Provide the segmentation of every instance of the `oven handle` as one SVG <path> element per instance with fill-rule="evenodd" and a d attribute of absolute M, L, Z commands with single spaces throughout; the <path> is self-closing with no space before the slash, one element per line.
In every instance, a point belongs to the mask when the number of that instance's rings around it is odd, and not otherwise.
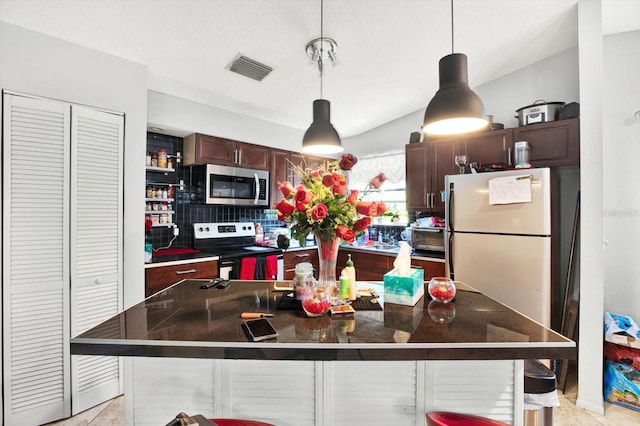
<path fill-rule="evenodd" d="M 259 180 L 257 173 L 254 173 L 255 191 L 254 204 L 257 205 L 259 200 L 260 193 L 260 189 Z"/>

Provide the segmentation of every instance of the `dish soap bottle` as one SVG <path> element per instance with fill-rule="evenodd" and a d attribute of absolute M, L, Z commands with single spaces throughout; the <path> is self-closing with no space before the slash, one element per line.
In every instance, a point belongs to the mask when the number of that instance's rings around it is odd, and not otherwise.
<path fill-rule="evenodd" d="M 349 276 L 347 275 L 346 268 L 341 271 L 340 280 L 339 293 L 340 299 L 344 301 L 348 299 L 349 295 L 350 284 L 349 283 Z"/>
<path fill-rule="evenodd" d="M 349 297 L 348 297 L 350 301 L 356 300 L 357 296 L 357 291 L 356 276 L 355 267 L 353 262 L 351 258 L 351 254 L 348 254 L 348 259 L 346 262 L 346 267 L 344 268 L 349 278 Z"/>

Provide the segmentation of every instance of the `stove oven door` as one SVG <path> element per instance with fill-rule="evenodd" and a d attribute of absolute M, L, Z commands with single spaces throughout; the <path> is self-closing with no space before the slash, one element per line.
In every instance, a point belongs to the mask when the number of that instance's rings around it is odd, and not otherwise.
<path fill-rule="evenodd" d="M 258 279 L 272 280 L 273 279 L 280 281 L 284 279 L 284 269 L 283 254 L 280 252 L 272 253 L 259 253 L 234 256 L 221 256 L 218 263 L 219 267 L 219 277 L 226 279 L 240 279 L 242 267 L 242 260 L 247 258 L 256 257 L 256 266 L 260 267 L 262 272 L 267 256 L 273 255 L 277 256 L 277 273 L 275 277 L 268 277 L 263 273 L 262 275 L 254 273 L 252 279 L 259 277 Z"/>

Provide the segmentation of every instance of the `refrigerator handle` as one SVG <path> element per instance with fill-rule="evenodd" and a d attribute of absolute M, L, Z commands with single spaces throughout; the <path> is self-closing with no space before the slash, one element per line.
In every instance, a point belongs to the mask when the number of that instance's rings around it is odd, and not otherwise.
<path fill-rule="evenodd" d="M 449 193 L 447 197 L 448 207 L 448 227 L 449 231 L 453 231 L 454 229 L 453 219 L 454 197 L 454 183 L 452 182 L 450 183 L 449 184 Z"/>
<path fill-rule="evenodd" d="M 454 277 L 453 248 L 453 233 L 454 229 L 453 220 L 454 196 L 454 183 L 450 181 L 446 201 L 448 204 L 448 215 L 446 218 L 447 224 L 448 242 L 447 240 L 448 248 L 448 260 L 449 276 L 451 280 L 455 279 Z"/>
<path fill-rule="evenodd" d="M 448 261 L 449 275 L 450 279 L 455 280 L 453 256 L 453 233 L 449 232 L 448 243 Z"/>

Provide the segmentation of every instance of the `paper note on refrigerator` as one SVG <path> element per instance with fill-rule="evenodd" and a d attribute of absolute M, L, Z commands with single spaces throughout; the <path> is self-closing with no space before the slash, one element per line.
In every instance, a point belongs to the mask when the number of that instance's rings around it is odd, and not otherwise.
<path fill-rule="evenodd" d="M 489 204 L 494 205 L 531 202 L 531 185 L 532 175 L 521 175 L 517 176 L 512 176 L 489 179 Z"/>

